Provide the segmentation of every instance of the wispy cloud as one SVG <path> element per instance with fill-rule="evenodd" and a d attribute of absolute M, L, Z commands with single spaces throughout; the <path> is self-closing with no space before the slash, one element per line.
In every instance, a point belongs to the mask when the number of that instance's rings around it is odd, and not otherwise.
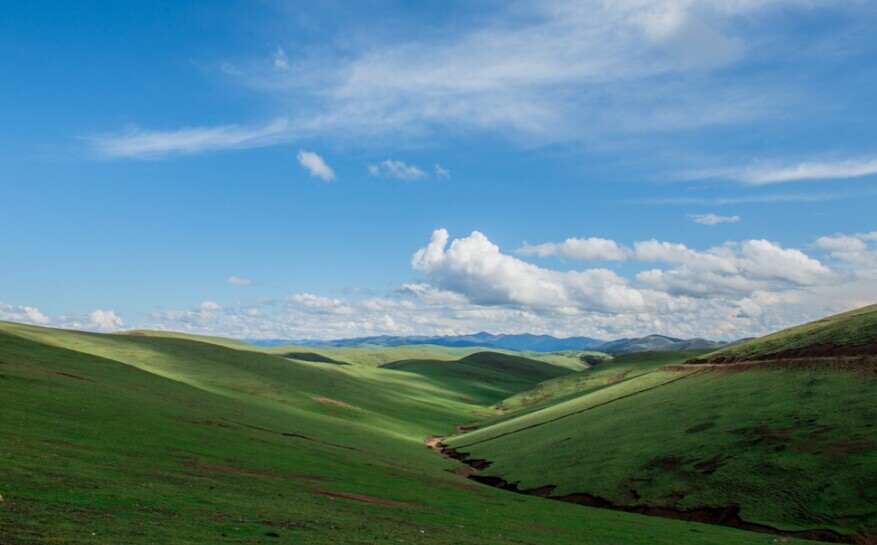
<path fill-rule="evenodd" d="M 846 179 L 862 177 L 877 174 L 877 157 L 862 158 L 828 161 L 806 161 L 790 164 L 784 164 L 777 162 L 760 161 L 745 167 L 732 167 L 697 170 L 685 173 L 682 177 L 686 179 L 723 179 L 737 181 L 751 185 L 763 185 L 805 181 Z"/>
<path fill-rule="evenodd" d="M 747 195 L 736 197 L 662 197 L 629 200 L 624 202 L 633 204 L 656 205 L 694 205 L 717 206 L 745 204 L 796 202 L 819 202 L 850 199 L 866 196 L 872 196 L 877 195 L 877 191 L 864 191 L 830 192 L 800 193 L 792 193 L 761 195 Z"/>
<path fill-rule="evenodd" d="M 451 172 L 447 169 L 436 163 L 434 169 L 436 178 L 442 178 L 449 179 L 451 176 Z"/>
<path fill-rule="evenodd" d="M 314 152 L 310 152 L 303 150 L 299 150 L 297 157 L 300 164 L 309 172 L 312 177 L 316 177 L 328 182 L 336 179 L 335 171 L 329 167 L 321 156 Z"/>
<path fill-rule="evenodd" d="M 609 133 L 680 130 L 719 124 L 734 124 L 777 111 L 777 101 L 770 101 L 771 91 L 762 84 L 755 93 L 750 86 L 723 80 L 720 86 L 706 76 L 710 71 L 737 63 L 746 53 L 745 37 L 732 33 L 736 20 L 762 10 L 793 4 L 805 6 L 812 2 L 794 0 L 725 2 L 720 0 L 643 2 L 639 0 L 587 3 L 570 0 L 520 0 L 497 11 L 488 23 L 451 33 L 428 33 L 430 38 L 378 44 L 348 56 L 292 57 L 279 45 L 264 63 L 221 64 L 224 71 L 238 75 L 234 79 L 287 105 L 283 114 L 297 129 L 274 124 L 254 129 L 233 125 L 187 128 L 174 131 L 139 131 L 90 138 L 97 151 L 112 157 L 136 157 L 199 153 L 209 150 L 274 144 L 306 133 L 358 139 L 364 136 L 416 137 L 447 129 L 490 132 L 511 138 L 519 137 L 539 142 L 592 139 L 602 141 Z M 693 73 L 698 77 L 679 79 L 678 75 Z M 300 76 L 306 66 L 307 78 Z"/>
<path fill-rule="evenodd" d="M 412 181 L 424 178 L 429 176 L 417 166 L 408 164 L 402 161 L 386 159 L 378 164 L 372 164 L 368 165 L 368 170 L 371 175 L 391 179 L 395 179 L 405 181 Z"/>
<path fill-rule="evenodd" d="M 91 136 L 87 138 L 97 152 L 105 157 L 118 158 L 154 158 L 171 155 L 193 154 L 216 150 L 239 149 L 257 147 L 274 144 L 290 139 L 290 123 L 285 119 L 281 118 L 262 126 L 248 127 L 236 125 L 228 125 L 216 127 L 192 127 L 169 131 L 149 131 L 138 129 L 132 129 L 116 134 Z"/>
<path fill-rule="evenodd" d="M 729 216 L 723 216 L 710 213 L 705 214 L 694 214 L 689 216 L 692 220 L 694 222 L 699 224 L 712 226 L 724 223 L 735 223 L 739 222 L 741 218 L 737 215 Z"/>
<path fill-rule="evenodd" d="M 249 279 L 243 278 L 236 276 L 230 276 L 227 280 L 227 284 L 235 286 L 250 286 L 253 282 Z"/>

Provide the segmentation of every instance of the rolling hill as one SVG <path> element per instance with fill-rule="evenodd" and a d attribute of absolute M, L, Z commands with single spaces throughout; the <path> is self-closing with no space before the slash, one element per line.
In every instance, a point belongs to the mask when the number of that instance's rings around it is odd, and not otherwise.
<path fill-rule="evenodd" d="M 871 305 L 866 307 L 787 329 L 764 337 L 735 345 L 703 356 L 688 363 L 726 363 L 803 358 L 857 357 L 877 355 L 877 305 Z"/>
<path fill-rule="evenodd" d="M 480 332 L 476 334 L 447 336 L 377 336 L 330 340 L 302 340 L 298 341 L 276 340 L 252 340 L 253 343 L 262 346 L 273 346 L 289 344 L 318 347 L 358 347 L 366 345 L 386 347 L 413 345 L 432 345 L 452 347 L 478 347 L 516 351 L 551 352 L 567 350 L 587 350 L 604 342 L 588 337 L 557 338 L 549 335 L 521 334 L 493 334 L 485 332 Z"/>
<path fill-rule="evenodd" d="M 436 380 L 418 373 L 376 367 L 374 353 L 370 364 L 337 365 L 291 358 L 265 350 L 177 334 L 102 335 L 0 323 L 0 516 L 0 543 L 7 545 L 77 544 L 302 543 L 571 544 L 762 544 L 768 536 L 714 526 L 562 504 L 512 494 L 465 480 L 449 472 L 457 465 L 424 448 L 424 436 L 450 433 L 455 425 L 492 412 L 491 407 L 463 400 L 466 381 Z M 522 372 L 521 388 L 546 369 L 530 362 L 479 356 L 464 362 L 476 373 L 497 363 L 506 377 Z"/>
<path fill-rule="evenodd" d="M 876 307 L 867 307 L 694 358 L 688 353 L 637 353 L 638 363 L 626 366 L 620 360 L 534 386 L 501 402 L 511 413 L 474 431 L 446 439 L 447 453 L 481 470 L 472 477 L 494 485 L 578 503 L 756 529 L 768 529 L 834 541 L 871 543 L 877 535 L 877 358 L 868 354 L 877 339 L 874 320 Z M 769 362 L 743 366 L 697 365 L 703 362 L 741 361 L 745 358 Z M 827 353 L 855 359 L 856 365 L 839 365 Z"/>
<path fill-rule="evenodd" d="M 619 339 L 595 346 L 593 350 L 614 355 L 648 351 L 665 351 L 699 349 L 715 349 L 727 344 L 723 342 L 710 341 L 703 338 L 681 339 L 655 334 L 643 337 Z"/>

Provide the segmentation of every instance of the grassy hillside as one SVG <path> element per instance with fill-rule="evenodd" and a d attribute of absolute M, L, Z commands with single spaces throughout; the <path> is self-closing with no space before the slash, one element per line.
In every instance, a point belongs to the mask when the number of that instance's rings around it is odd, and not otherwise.
<path fill-rule="evenodd" d="M 791 531 L 823 529 L 851 536 L 877 535 L 877 416 L 877 374 L 872 370 L 837 370 L 833 368 L 757 367 L 749 369 L 680 367 L 665 371 L 655 361 L 652 370 L 611 385 L 600 379 L 595 388 L 589 388 L 587 373 L 581 373 L 583 394 L 447 440 L 446 444 L 473 459 L 486 459 L 490 465 L 479 474 L 482 478 L 493 476 L 514 484 L 520 489 L 541 489 L 555 498 L 579 493 L 582 500 L 637 509 L 658 508 L 668 511 L 702 511 L 706 520 L 722 521 L 735 515 L 733 507 L 738 506 L 741 520 Z M 536 387 L 550 390 L 580 377 L 573 375 Z M 528 396 L 526 392 L 510 399 L 519 402 Z M 642 361 L 640 371 L 651 366 Z"/>
<path fill-rule="evenodd" d="M 702 357 L 698 361 L 718 363 L 801 357 L 838 356 L 859 356 L 865 354 L 877 354 L 877 304 L 855 310 L 784 330 L 773 334 L 727 348 Z"/>
<path fill-rule="evenodd" d="M 449 392 L 455 392 L 459 399 L 476 404 L 489 405 L 540 382 L 572 373 L 569 369 L 517 356 L 494 352 L 486 351 L 472 354 L 457 361 L 425 360 L 404 360 L 383 365 L 382 368 L 417 374 L 429 379 Z"/>
<path fill-rule="evenodd" d="M 525 410 L 531 410 L 547 405 L 553 404 L 603 388 L 610 387 L 620 382 L 629 380 L 650 372 L 664 365 L 679 363 L 696 356 L 703 354 L 705 350 L 687 350 L 683 351 L 653 352 L 638 352 L 619 356 L 610 361 L 577 373 L 566 375 L 539 383 L 524 391 L 510 396 L 499 403 L 497 407 L 508 413 Z"/>
<path fill-rule="evenodd" d="M 766 544 L 768 536 L 724 528 L 548 502 L 477 485 L 445 471 L 456 466 L 422 446 L 426 434 L 443 434 L 485 407 L 459 401 L 456 394 L 417 374 L 363 366 L 300 362 L 248 348 L 243 350 L 188 338 L 86 334 L 0 323 L 0 495 L 0 542 L 5 545 L 70 544 L 307 543 L 566 544 L 570 543 L 657 544 Z"/>

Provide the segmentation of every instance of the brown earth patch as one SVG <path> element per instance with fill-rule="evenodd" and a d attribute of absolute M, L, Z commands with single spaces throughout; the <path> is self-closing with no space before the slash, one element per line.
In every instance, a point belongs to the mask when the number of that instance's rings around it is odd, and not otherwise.
<path fill-rule="evenodd" d="M 711 428 L 714 426 L 714 422 L 706 422 L 700 423 L 690 427 L 685 430 L 686 433 L 697 433 Z"/>
<path fill-rule="evenodd" d="M 313 400 L 319 403 L 324 404 L 328 404 L 342 407 L 347 409 L 356 410 L 360 410 L 359 407 L 354 406 L 344 402 L 323 397 L 312 397 Z"/>
<path fill-rule="evenodd" d="M 406 502 L 387 499 L 361 494 L 320 489 L 314 489 L 313 493 L 319 495 L 332 498 L 350 500 L 365 503 L 398 507 L 431 508 L 424 504 L 413 502 Z"/>
<path fill-rule="evenodd" d="M 227 465 L 203 464 L 192 462 L 183 463 L 183 465 L 192 469 L 205 472 L 219 473 L 278 479 L 284 479 L 309 482 L 322 482 L 327 480 L 324 477 L 307 475 L 294 475 L 261 471 L 248 469 Z"/>
<path fill-rule="evenodd" d="M 26 369 L 39 372 L 45 374 L 49 374 L 82 381 L 95 382 L 94 380 L 77 375 L 48 369 L 40 367 L 4 362 L 0 361 L 0 365 L 5 365 L 18 368 Z"/>
<path fill-rule="evenodd" d="M 672 456 L 660 456 L 651 460 L 645 465 L 645 469 L 656 469 L 664 471 L 674 471 L 680 468 L 688 462 L 678 457 Z"/>
<path fill-rule="evenodd" d="M 697 470 L 705 474 L 709 475 L 713 473 L 718 469 L 724 465 L 725 458 L 722 454 L 717 454 L 712 457 L 702 461 L 695 463 L 693 467 Z"/>
<path fill-rule="evenodd" d="M 221 422 L 214 421 L 210 420 L 195 420 L 178 417 L 173 419 L 180 422 L 192 424 L 203 425 L 214 427 L 218 427 L 228 429 L 238 429 L 237 427 Z"/>
<path fill-rule="evenodd" d="M 619 382 L 625 378 L 629 371 L 625 371 L 625 372 L 620 373 L 610 378 L 606 383 L 607 384 L 613 384 Z"/>

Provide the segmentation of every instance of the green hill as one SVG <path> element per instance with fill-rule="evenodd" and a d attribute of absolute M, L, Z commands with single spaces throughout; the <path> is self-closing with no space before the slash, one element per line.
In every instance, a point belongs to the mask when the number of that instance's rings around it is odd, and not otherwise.
<path fill-rule="evenodd" d="M 629 380 L 653 371 L 664 365 L 679 363 L 685 360 L 704 353 L 704 350 L 684 350 L 680 351 L 654 352 L 637 352 L 618 356 L 610 361 L 576 373 L 566 375 L 539 383 L 526 390 L 510 396 L 499 403 L 497 407 L 506 413 L 513 413 L 524 410 L 531 410 L 556 403 Z"/>
<path fill-rule="evenodd" d="M 404 360 L 383 365 L 382 368 L 417 374 L 427 378 L 467 402 L 486 405 L 494 403 L 543 381 L 572 373 L 570 369 L 522 357 L 494 352 L 486 351 L 472 354 L 455 361 L 429 360 Z"/>
<path fill-rule="evenodd" d="M 877 355 L 877 305 L 872 305 L 780 331 L 776 333 L 717 351 L 699 358 L 691 363 L 727 363 L 749 361 L 820 357 Z"/>
<path fill-rule="evenodd" d="M 855 366 L 805 365 L 696 366 L 675 365 L 662 354 L 636 354 L 641 360 L 628 368 L 619 359 L 587 371 L 546 382 L 507 399 L 501 405 L 519 411 L 483 428 L 444 440 L 455 455 L 483 469 L 474 477 L 491 483 L 586 504 L 749 527 L 773 528 L 833 540 L 871 542 L 877 534 L 877 371 L 877 359 L 866 355 L 873 338 L 875 306 L 786 331 L 731 348 L 728 352 L 758 359 L 790 353 L 799 358 L 806 353 L 782 351 L 818 346 L 857 347 L 865 354 Z M 618 380 L 612 382 L 612 366 L 618 366 Z"/>
<path fill-rule="evenodd" d="M 459 395 L 426 376 L 363 365 L 331 365 L 294 360 L 250 347 L 240 348 L 173 335 L 99 335 L 0 323 L 0 496 L 0 543 L 6 545 L 79 544 L 302 543 L 571 544 L 763 544 L 768 536 L 719 527 L 562 504 L 511 494 L 462 479 L 447 471 L 457 466 L 424 447 L 423 438 L 429 434 L 446 434 L 486 406 L 459 401 Z M 486 361 L 477 358 L 469 364 L 480 370 Z"/>

